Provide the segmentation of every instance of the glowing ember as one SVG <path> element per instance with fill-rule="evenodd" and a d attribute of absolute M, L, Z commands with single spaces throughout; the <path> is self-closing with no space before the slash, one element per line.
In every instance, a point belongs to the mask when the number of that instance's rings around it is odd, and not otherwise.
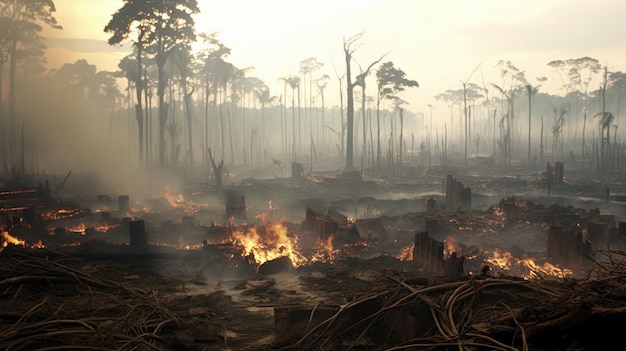
<path fill-rule="evenodd" d="M 66 230 L 69 232 L 76 233 L 80 233 L 81 235 L 85 235 L 86 231 L 86 227 L 85 224 L 81 223 L 81 224 L 70 227 L 66 227 Z"/>

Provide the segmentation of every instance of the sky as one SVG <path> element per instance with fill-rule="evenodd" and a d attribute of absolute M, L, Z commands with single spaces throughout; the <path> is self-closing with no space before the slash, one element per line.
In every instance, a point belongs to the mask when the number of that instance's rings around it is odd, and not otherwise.
<path fill-rule="evenodd" d="M 503 0 L 377 0 L 263 0 L 199 0 L 201 13 L 195 17 L 197 32 L 219 32 L 219 39 L 233 51 L 227 60 L 239 68 L 256 67 L 251 74 L 265 81 L 273 95 L 280 95 L 283 88 L 278 78 L 298 74 L 300 61 L 313 56 L 325 64 L 316 75 L 328 74 L 332 79 L 326 90 L 327 105 L 339 105 L 336 72 L 342 75 L 345 70 L 342 46 L 343 40 L 364 32 L 354 55 L 356 71 L 386 54 L 382 62 L 391 61 L 411 79 L 418 81 L 420 88 L 411 88 L 401 97 L 408 102 L 407 109 L 416 112 L 425 112 L 430 104 L 435 106 L 434 117 L 448 115 L 445 105 L 435 100 L 434 96 L 448 89 L 459 89 L 465 79 L 478 84 L 501 81 L 496 65 L 499 60 L 508 60 L 525 73 L 530 83 L 535 84 L 537 77 L 548 77 L 541 90 L 559 95 L 560 81 L 556 72 L 546 65 L 549 61 L 587 56 L 597 59 L 611 71 L 626 71 L 626 22 L 622 18 L 626 12 L 626 0 L 527 0 L 523 1 Z M 45 30 L 48 47 L 47 57 L 51 69 L 84 58 L 100 70 L 117 70 L 117 62 L 129 52 L 130 46 L 112 47 L 105 43 L 109 35 L 102 31 L 113 13 L 124 4 L 121 0 L 55 0 L 57 11 L 55 16 L 64 30 Z M 374 93 L 375 82 L 372 77 L 368 87 L 370 95 Z M 591 88 L 597 87 L 600 82 L 592 82 Z"/>

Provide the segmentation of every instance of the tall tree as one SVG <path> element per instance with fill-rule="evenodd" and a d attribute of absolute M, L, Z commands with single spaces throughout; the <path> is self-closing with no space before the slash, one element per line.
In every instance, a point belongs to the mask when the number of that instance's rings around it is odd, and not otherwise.
<path fill-rule="evenodd" d="M 526 88 L 528 96 L 528 140 L 527 161 L 530 166 L 531 158 L 531 126 L 532 120 L 531 122 L 532 114 L 532 98 L 538 91 L 541 85 L 537 85 L 533 86 L 527 83 Z M 544 77 L 539 77 L 537 81 L 543 82 L 548 79 Z"/>
<path fill-rule="evenodd" d="M 371 63 L 366 70 L 361 73 L 353 83 L 352 78 L 351 66 L 353 58 L 353 55 L 359 45 L 358 45 L 363 33 L 361 32 L 351 37 L 343 40 L 343 48 L 346 67 L 347 101 L 347 129 L 346 152 L 346 158 L 345 169 L 348 171 L 354 169 L 354 163 L 353 159 L 354 155 L 353 149 L 354 139 L 354 87 L 364 83 L 364 77 L 368 75 L 371 68 L 380 62 L 386 55 L 381 56 L 379 59 Z"/>
<path fill-rule="evenodd" d="M 291 87 L 292 93 L 291 97 L 292 111 L 292 156 L 294 163 L 297 159 L 296 140 L 296 122 L 295 101 L 297 95 L 298 103 L 298 107 L 300 104 L 299 92 L 300 82 L 300 78 L 297 76 L 289 76 L 286 80 L 287 84 Z"/>
<path fill-rule="evenodd" d="M 380 166 L 381 151 L 380 136 L 380 104 L 381 100 L 397 101 L 399 93 L 410 87 L 419 87 L 418 81 L 407 79 L 404 71 L 395 67 L 393 62 L 389 61 L 382 64 L 378 69 L 376 73 L 377 85 L 378 89 L 377 96 L 377 150 L 376 163 L 379 168 Z"/>
<path fill-rule="evenodd" d="M 310 57 L 305 59 L 300 62 L 300 73 L 303 77 L 303 81 L 305 104 L 305 112 L 306 110 L 305 119 L 308 115 L 309 120 L 309 124 L 310 134 L 313 135 L 313 127 L 312 129 L 313 121 L 312 107 L 313 97 L 313 81 L 312 76 L 313 72 L 321 68 L 324 64 L 314 57 Z M 307 75 L 308 77 L 308 90 L 307 87 Z M 308 92 L 308 99 L 307 96 L 307 90 Z"/>
<path fill-rule="evenodd" d="M 177 45 L 173 51 L 172 58 L 177 72 L 179 76 L 180 85 L 183 96 L 183 106 L 185 118 L 185 122 L 187 131 L 187 160 L 192 163 L 194 159 L 193 152 L 193 116 L 192 99 L 195 88 L 190 81 L 193 74 L 193 64 L 194 58 L 189 45 Z"/>
<path fill-rule="evenodd" d="M 159 106 L 159 157 L 162 167 L 165 162 L 165 129 L 168 119 L 168 105 L 165 101 L 164 97 L 167 84 L 167 79 L 164 72 L 164 68 L 170 54 L 177 45 L 191 43 L 195 38 L 194 21 L 192 15 L 200 12 L 196 0 L 124 0 L 124 5 L 114 14 L 104 30 L 112 34 L 108 42 L 112 45 L 118 44 L 133 34 L 137 37 L 135 44 L 138 49 L 138 57 L 141 57 L 141 50 L 144 49 L 156 58 L 158 77 L 157 93 Z"/>
<path fill-rule="evenodd" d="M 6 134 L 0 137 L 9 140 L 8 151 L 11 155 L 17 155 L 17 137 L 16 82 L 17 66 L 19 62 L 23 62 L 33 55 L 43 55 L 44 39 L 41 35 L 42 23 L 56 29 L 62 29 L 53 14 L 56 10 L 53 0 L 0 0 L 0 43 L 2 47 L 2 53 L 1 62 L 8 61 L 9 65 L 8 106 L 9 129 L 5 131 Z M 15 168 L 23 171 L 23 165 Z"/>

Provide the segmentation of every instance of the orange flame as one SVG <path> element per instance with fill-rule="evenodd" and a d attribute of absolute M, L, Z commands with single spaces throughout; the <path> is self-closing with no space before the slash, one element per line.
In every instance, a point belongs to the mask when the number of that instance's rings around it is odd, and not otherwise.
<path fill-rule="evenodd" d="M 444 256 L 446 257 L 450 257 L 454 251 L 455 252 L 459 255 L 462 253 L 462 249 L 458 242 L 457 238 L 453 235 L 448 235 L 445 240 L 446 247 L 444 251 Z"/>
<path fill-rule="evenodd" d="M 164 191 L 165 191 L 164 195 L 165 199 L 167 199 L 171 206 L 176 207 L 178 207 L 182 205 L 182 204 L 185 200 L 184 196 L 182 194 L 174 195 L 171 194 L 171 186 L 167 185 L 166 184 Z"/>
<path fill-rule="evenodd" d="M 317 240 L 315 250 L 316 248 L 316 252 L 311 256 L 310 262 L 330 262 L 334 261 L 335 257 L 339 250 L 335 249 L 333 244 L 334 236 L 330 235 L 326 240 L 320 238 Z"/>
<path fill-rule="evenodd" d="M 395 256 L 398 260 L 405 261 L 409 261 L 413 259 L 413 253 L 414 245 L 410 245 L 401 249 L 399 253 Z"/>
<path fill-rule="evenodd" d="M 260 264 L 285 256 L 290 258 L 293 264 L 297 267 L 307 262 L 307 260 L 299 251 L 297 237 L 288 235 L 288 229 L 281 223 L 269 222 L 259 231 L 256 227 L 248 228 L 245 232 L 240 229 L 233 231 L 230 237 L 221 243 L 232 243 L 242 248 L 242 255 L 253 259 L 255 263 Z"/>
<path fill-rule="evenodd" d="M 526 256 L 519 258 L 514 257 L 509 251 L 502 252 L 496 248 L 491 256 L 485 259 L 485 262 L 487 262 L 495 267 L 505 270 L 510 271 L 516 268 L 522 268 L 528 272 L 522 275 L 526 279 L 533 279 L 545 277 L 557 277 L 562 278 L 572 275 L 573 273 L 570 269 L 557 267 L 547 261 L 541 265 L 537 264 L 534 259 Z"/>
<path fill-rule="evenodd" d="M 23 246 L 27 245 L 25 241 L 12 236 L 7 232 L 2 230 L 1 234 L 2 242 L 2 249 L 10 244 Z"/>

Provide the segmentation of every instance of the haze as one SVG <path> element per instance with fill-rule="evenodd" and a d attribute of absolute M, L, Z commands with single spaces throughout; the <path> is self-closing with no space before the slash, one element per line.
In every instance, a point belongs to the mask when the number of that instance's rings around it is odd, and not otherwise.
<path fill-rule="evenodd" d="M 605 67 L 611 74 L 626 71 L 626 43 L 622 38 L 626 24 L 620 17 L 626 12 L 626 3 L 619 1 L 445 1 L 297 1 L 275 0 L 267 1 L 200 1 L 200 13 L 194 16 L 196 33 L 219 33 L 216 38 L 232 50 L 225 60 L 266 84 L 275 100 L 263 113 L 257 101 L 247 102 L 254 119 L 246 125 L 245 118 L 233 124 L 239 130 L 229 137 L 220 136 L 216 109 L 210 113 L 213 125 L 205 124 L 199 91 L 195 92 L 196 109 L 192 113 L 193 126 L 186 125 L 182 112 L 169 113 L 176 140 L 167 135 L 167 150 L 161 151 L 156 123 L 151 126 L 144 153 L 138 157 L 137 124 L 134 115 L 134 99 L 124 99 L 113 111 L 81 105 L 65 90 L 26 79 L 18 74 L 18 117 L 24 127 L 26 169 L 63 174 L 69 169 L 92 168 L 103 178 L 119 178 L 117 191 L 123 191 L 132 175 L 121 175 L 126 169 L 133 170 L 141 157 L 160 164 L 181 165 L 185 159 L 202 165 L 203 176 L 210 172 L 207 149 L 212 148 L 218 158 L 233 166 L 268 167 L 274 162 L 282 167 L 296 160 L 312 171 L 314 162 L 332 168 L 343 167 L 346 142 L 341 120 L 338 78 L 346 72 L 343 41 L 362 33 L 354 48 L 352 64 L 353 78 L 371 63 L 382 58 L 366 78 L 369 118 L 367 125 L 373 125 L 376 95 L 376 72 L 384 62 L 391 62 L 419 85 L 398 93 L 406 119 L 398 121 L 399 111 L 390 100 L 381 101 L 383 126 L 374 151 L 375 134 L 370 126 L 369 135 L 362 135 L 359 88 L 355 89 L 354 166 L 363 169 L 397 153 L 415 155 L 428 153 L 428 165 L 448 163 L 444 149 L 471 157 L 483 156 L 510 162 L 513 156 L 496 141 L 504 132 L 496 126 L 496 119 L 504 120 L 504 98 L 493 86 L 514 90 L 506 75 L 514 71 L 524 75 L 524 82 L 540 89 L 530 126 L 520 119 L 511 122 L 515 151 L 529 163 L 562 158 L 570 151 L 579 149 L 581 135 L 589 140 L 603 132 L 596 124 L 586 128 L 582 113 L 589 110 L 589 117 L 601 110 L 597 98 Z M 109 46 L 104 28 L 124 1 L 81 1 L 57 0 L 55 16 L 63 31 L 44 26 L 46 74 L 52 75 L 65 65 L 84 61 L 99 71 L 118 71 L 119 60 L 132 54 L 130 42 Z M 301 91 L 305 126 L 294 135 L 295 98 L 281 79 L 301 75 L 300 63 L 307 58 L 315 58 L 323 65 L 312 73 L 313 80 L 328 74 L 329 80 L 325 88 L 325 116 L 320 118 L 321 104 L 320 94 L 311 95 L 304 83 Z M 575 106 L 565 98 L 568 90 L 563 74 L 547 64 L 552 61 L 586 58 L 597 60 L 598 68 L 589 75 L 587 107 Z M 549 145 L 549 127 L 557 124 L 557 110 L 567 108 L 567 122 L 564 126 L 570 145 Z M 465 81 L 480 95 L 472 97 L 466 118 L 472 118 L 469 135 L 463 135 L 462 106 L 458 98 Z M 614 97 L 607 102 L 616 126 L 620 124 L 620 100 Z M 523 89 L 515 96 L 520 100 L 510 114 L 528 115 Z M 544 151 L 552 147 L 550 158 L 539 150 L 540 126 L 545 117 Z M 8 66 L 3 66 L 3 103 L 7 106 Z M 47 96 L 33 105 L 26 91 Z M 118 77 L 117 88 L 126 95 L 127 80 Z M 284 176 L 283 169 L 275 168 L 263 176 Z M 442 94 L 453 91 L 456 100 L 442 98 Z M 7 172 L 18 156 L 4 165 Z M 149 108 L 158 108 L 155 95 Z M 194 43 L 196 54 L 203 46 Z M 187 145 L 191 134 L 194 145 Z M 19 124 L 12 132 L 20 133 Z"/>

